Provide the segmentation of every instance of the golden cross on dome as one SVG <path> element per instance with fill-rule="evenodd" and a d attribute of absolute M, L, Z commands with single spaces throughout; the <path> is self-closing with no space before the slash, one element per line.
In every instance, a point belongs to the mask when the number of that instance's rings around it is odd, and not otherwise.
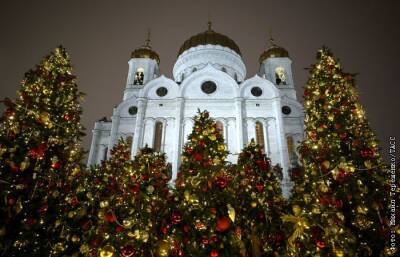
<path fill-rule="evenodd" d="M 208 16 L 208 20 L 207 24 L 208 28 L 208 31 L 212 31 L 212 27 L 211 16 L 209 12 Z"/>
<path fill-rule="evenodd" d="M 275 40 L 274 39 L 272 35 L 272 30 L 273 29 L 269 28 L 269 41 L 271 46 L 276 46 Z"/>
<path fill-rule="evenodd" d="M 145 46 L 147 47 L 151 46 L 150 45 L 149 46 L 150 42 L 151 31 L 149 27 L 147 31 L 147 36 L 145 42 Z"/>

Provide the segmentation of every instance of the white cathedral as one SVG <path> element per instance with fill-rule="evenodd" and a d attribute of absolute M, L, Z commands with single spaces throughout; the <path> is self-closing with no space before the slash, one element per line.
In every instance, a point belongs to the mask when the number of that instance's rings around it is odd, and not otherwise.
<path fill-rule="evenodd" d="M 273 164 L 280 164 L 283 170 L 282 184 L 285 196 L 288 194 L 290 182 L 288 170 L 297 160 L 296 147 L 303 138 L 303 108 L 297 100 L 288 52 L 272 40 L 269 48 L 262 53 L 259 59 L 260 66 L 258 74 L 246 79 L 246 68 L 243 62 L 239 48 L 233 40 L 226 36 L 213 31 L 209 22 L 207 31 L 195 35 L 184 42 L 180 49 L 174 66 L 172 79 L 160 74 L 159 69 L 160 57 L 150 46 L 148 37 L 145 45 L 133 51 L 129 63 L 129 69 L 122 102 L 114 108 L 111 120 L 104 118 L 95 123 L 88 161 L 88 165 L 98 164 L 108 157 L 113 146 L 122 138 L 132 141 L 131 156 L 135 156 L 139 149 L 146 145 L 166 154 L 167 160 L 172 165 L 173 177 L 171 181 L 175 181 L 180 162 L 182 149 L 193 126 L 193 118 L 199 109 L 208 111 L 215 120 L 224 137 L 225 143 L 229 152 L 228 161 L 235 163 L 242 148 L 253 139 L 264 148 L 266 155 L 270 157 Z"/>

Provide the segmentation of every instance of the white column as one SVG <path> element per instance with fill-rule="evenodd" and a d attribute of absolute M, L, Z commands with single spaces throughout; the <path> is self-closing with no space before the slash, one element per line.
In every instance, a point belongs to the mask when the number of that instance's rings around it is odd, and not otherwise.
<path fill-rule="evenodd" d="M 263 127 L 264 143 L 265 153 L 267 156 L 268 158 L 271 154 L 271 151 L 268 138 L 268 122 L 264 120 L 262 122 Z"/>
<path fill-rule="evenodd" d="M 245 132 L 243 128 L 243 98 L 240 97 L 235 99 L 236 115 L 236 124 L 237 144 L 237 152 L 239 153 L 242 149 L 244 145 L 244 134 Z"/>
<path fill-rule="evenodd" d="M 282 188 L 282 192 L 284 197 L 287 198 L 289 197 L 291 188 L 292 186 L 288 172 L 289 167 L 290 167 L 289 163 L 289 159 L 287 146 L 284 129 L 283 126 L 283 121 L 281 111 L 281 106 L 280 102 L 277 98 L 273 104 L 275 110 L 276 122 L 275 122 L 277 134 L 277 139 L 278 146 L 280 153 L 280 161 L 282 169 L 283 174 L 283 178 L 281 182 Z"/>
<path fill-rule="evenodd" d="M 87 166 L 89 167 L 91 165 L 95 164 L 96 156 L 99 150 L 98 147 L 98 143 L 100 135 L 100 131 L 95 128 L 95 129 L 92 130 L 92 138 L 90 150 L 88 158 Z"/>
<path fill-rule="evenodd" d="M 247 128 L 246 131 L 248 136 L 247 140 L 248 142 L 246 143 L 249 143 L 253 138 L 256 143 L 257 143 L 256 138 L 256 130 L 255 126 L 256 122 L 254 120 L 251 119 L 247 120 L 246 121 Z"/>
<path fill-rule="evenodd" d="M 170 182 L 171 184 L 175 183 L 177 176 L 178 169 L 180 164 L 180 160 L 182 148 L 183 140 L 183 129 L 184 125 L 182 121 L 183 120 L 184 108 L 184 99 L 180 97 L 176 99 L 176 103 L 175 124 L 174 123 L 175 130 L 175 139 L 173 148 L 174 150 L 172 165 L 172 177 Z"/>
<path fill-rule="evenodd" d="M 146 104 L 146 99 L 142 98 L 138 98 L 137 100 L 138 104 L 138 109 L 135 127 L 132 150 L 131 154 L 132 159 L 136 154 L 140 147 L 141 147 L 142 143 L 143 126 Z"/>
<path fill-rule="evenodd" d="M 118 129 L 120 121 L 120 116 L 115 114 L 111 117 L 112 122 L 110 136 L 108 147 L 108 151 L 107 156 L 110 156 L 111 151 L 114 146 L 118 141 L 117 135 L 118 133 Z"/>

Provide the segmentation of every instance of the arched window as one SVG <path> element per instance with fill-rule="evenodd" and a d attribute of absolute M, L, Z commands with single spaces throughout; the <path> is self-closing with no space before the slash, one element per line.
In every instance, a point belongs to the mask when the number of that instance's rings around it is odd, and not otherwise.
<path fill-rule="evenodd" d="M 287 144 L 288 152 L 290 163 L 298 162 L 297 161 L 297 159 L 295 150 L 294 141 L 292 136 L 287 136 L 286 141 L 287 139 Z"/>
<path fill-rule="evenodd" d="M 261 146 L 261 147 L 264 153 L 265 152 L 264 137 L 264 135 L 263 126 L 261 122 L 257 121 L 255 124 L 256 139 L 256 143 Z"/>
<path fill-rule="evenodd" d="M 144 69 L 140 67 L 141 68 L 138 68 L 135 74 L 134 81 L 134 85 L 143 85 L 144 77 Z"/>
<path fill-rule="evenodd" d="M 192 70 L 192 72 L 196 72 L 197 70 L 197 68 L 195 66 Z"/>
<path fill-rule="evenodd" d="M 158 121 L 155 123 L 154 138 L 153 147 L 156 152 L 161 152 L 162 140 L 163 126 L 162 122 Z"/>
<path fill-rule="evenodd" d="M 132 147 L 133 143 L 133 136 L 127 136 L 126 141 L 129 146 Z"/>
<path fill-rule="evenodd" d="M 276 85 L 286 85 L 286 78 L 285 71 L 283 67 L 277 67 L 275 70 L 275 75 Z"/>
<path fill-rule="evenodd" d="M 108 148 L 109 147 L 105 147 L 104 149 L 103 156 L 102 160 L 107 160 Z"/>
<path fill-rule="evenodd" d="M 224 127 L 222 122 L 221 121 L 217 121 L 216 124 L 217 129 L 222 136 L 223 138 L 224 136 Z"/>

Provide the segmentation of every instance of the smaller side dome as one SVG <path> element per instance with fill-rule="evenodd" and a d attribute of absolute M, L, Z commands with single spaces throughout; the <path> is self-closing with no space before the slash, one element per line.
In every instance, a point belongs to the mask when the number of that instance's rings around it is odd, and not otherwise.
<path fill-rule="evenodd" d="M 152 49 L 150 45 L 150 32 L 148 32 L 147 38 L 144 45 L 141 47 L 134 50 L 131 54 L 131 58 L 147 58 L 155 60 L 158 64 L 160 63 L 160 59 L 158 54 L 153 50 Z"/>
<path fill-rule="evenodd" d="M 260 64 L 265 60 L 269 58 L 276 58 L 289 57 L 288 51 L 282 47 L 276 45 L 273 38 L 270 38 L 270 42 L 271 46 L 265 51 L 261 54 L 259 58 L 259 62 Z"/>

